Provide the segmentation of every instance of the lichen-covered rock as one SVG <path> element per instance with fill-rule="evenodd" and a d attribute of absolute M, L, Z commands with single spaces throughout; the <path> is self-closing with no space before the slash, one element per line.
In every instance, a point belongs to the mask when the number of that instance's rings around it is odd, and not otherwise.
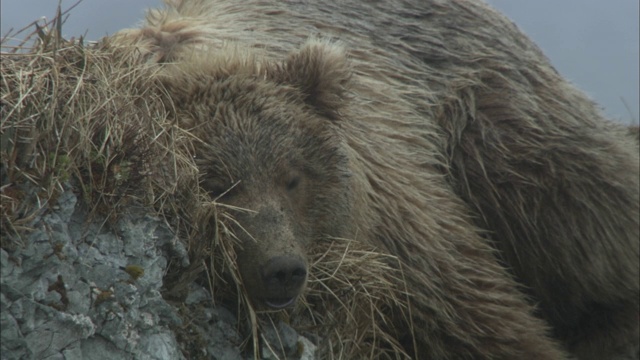
<path fill-rule="evenodd" d="M 49 209 L 33 220 L 33 230 L 23 239 L 25 246 L 10 252 L 0 248 L 0 351 L 3 359 L 39 359 L 104 360 L 133 359 L 148 360 L 184 359 L 183 353 L 186 341 L 181 343 L 177 332 L 193 334 L 204 346 L 199 349 L 189 349 L 188 353 L 206 359 L 243 360 L 242 341 L 235 316 L 225 308 L 212 306 L 210 294 L 204 287 L 193 283 L 185 303 L 190 309 L 187 314 L 191 323 L 186 325 L 178 308 L 163 299 L 161 292 L 169 258 L 186 266 L 189 262 L 184 247 L 160 219 L 149 215 L 151 211 L 132 207 L 132 211 L 124 214 L 113 224 L 100 217 L 89 217 L 90 212 L 77 198 L 72 189 L 67 189 Z M 280 325 L 286 330 L 290 359 L 300 358 L 294 352 L 299 336 L 291 327 Z M 309 343 L 304 356 L 304 360 L 313 359 L 314 344 Z"/>
<path fill-rule="evenodd" d="M 32 222 L 33 230 L 23 239 L 25 247 L 11 252 L 1 249 L 1 346 L 3 359 L 36 358 L 95 359 L 183 359 L 173 332 L 169 328 L 181 324 L 181 320 L 174 309 L 164 301 L 160 293 L 163 275 L 167 265 L 166 247 L 180 245 L 159 220 L 142 212 L 125 214 L 112 228 L 102 217 L 90 218 L 88 210 L 77 202 L 77 196 L 68 188 L 53 206 L 45 211 Z M 132 265 L 140 267 L 145 273 L 135 280 L 125 269 Z"/>

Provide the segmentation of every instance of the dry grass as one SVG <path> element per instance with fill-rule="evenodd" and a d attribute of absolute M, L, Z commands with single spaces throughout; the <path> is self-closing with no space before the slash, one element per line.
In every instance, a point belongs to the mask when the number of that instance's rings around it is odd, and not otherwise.
<path fill-rule="evenodd" d="M 198 171 L 193 162 L 192 136 L 175 125 L 171 103 L 153 77 L 158 69 L 141 61 L 135 49 L 114 47 L 107 39 L 87 46 L 82 39 L 66 40 L 60 36 L 64 13 L 58 11 L 58 16 L 46 26 L 37 26 L 24 37 L 34 40 L 33 44 L 24 43 L 16 48 L 3 48 L 1 68 L 0 147 L 1 162 L 0 179 L 2 248 L 11 250 L 25 245 L 21 239 L 36 215 L 53 205 L 62 190 L 71 186 L 96 215 L 113 219 L 127 207 L 142 206 L 165 218 L 170 225 L 189 245 L 191 266 L 186 269 L 174 264 L 170 266 L 165 281 L 165 297 L 180 300 L 186 296 L 187 284 L 199 279 L 209 283 L 214 299 L 227 298 L 236 299 L 240 323 L 250 323 L 247 329 L 255 352 L 260 338 L 260 324 L 277 319 L 285 319 L 299 331 L 314 333 L 321 337 L 320 359 L 381 359 L 406 358 L 391 332 L 393 311 L 409 311 L 400 267 L 394 258 L 381 254 L 356 241 L 333 239 L 310 249 L 312 264 L 308 293 L 302 304 L 288 313 L 256 314 L 248 304 L 235 261 L 234 238 L 226 226 L 234 220 L 198 189 Z"/>
<path fill-rule="evenodd" d="M 404 287 L 405 282 L 403 278 L 399 261 L 390 255 L 383 255 L 361 242 L 345 239 L 330 239 L 311 250 L 313 254 L 308 291 L 304 304 L 295 313 L 292 317 L 305 320 L 299 321 L 300 327 L 312 325 L 317 332 L 326 336 L 324 346 L 319 358 L 331 358 L 331 354 L 344 354 L 337 358 L 352 359 L 397 359 L 408 358 L 401 346 L 388 330 L 394 326 L 389 319 L 409 318 L 408 291 Z M 394 313 L 401 310 L 402 314 Z"/>
<path fill-rule="evenodd" d="M 189 135 L 172 124 L 160 92 L 153 90 L 153 68 L 136 64 L 136 54 L 110 47 L 107 40 L 87 47 L 81 40 L 65 40 L 59 36 L 60 16 L 47 28 L 38 27 L 29 37 L 37 36 L 33 46 L 2 53 L 1 78 L 2 87 L 0 132 L 2 141 L 2 229 L 12 235 L 26 229 L 32 216 L 50 203 L 70 180 L 87 203 L 95 210 L 107 215 L 115 214 L 121 206 L 130 204 L 132 200 L 161 209 L 173 206 L 169 199 L 175 199 L 181 187 L 196 180 L 197 172 L 189 157 Z M 21 201 L 32 196 L 36 199 L 31 201 Z"/>

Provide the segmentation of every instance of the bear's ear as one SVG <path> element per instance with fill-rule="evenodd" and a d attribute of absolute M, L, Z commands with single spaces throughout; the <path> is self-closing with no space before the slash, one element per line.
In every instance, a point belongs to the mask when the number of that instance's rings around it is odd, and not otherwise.
<path fill-rule="evenodd" d="M 319 113 L 332 119 L 338 118 L 340 109 L 346 101 L 347 87 L 351 72 L 345 51 L 341 46 L 326 41 L 310 40 L 299 50 L 290 54 L 280 69 L 279 80 L 289 84 L 300 90 L 304 101 L 315 109 Z"/>

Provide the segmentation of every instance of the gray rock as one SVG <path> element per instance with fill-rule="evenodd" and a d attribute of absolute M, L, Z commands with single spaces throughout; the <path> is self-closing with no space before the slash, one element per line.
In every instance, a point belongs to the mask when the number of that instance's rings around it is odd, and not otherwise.
<path fill-rule="evenodd" d="M 200 285 L 193 284 L 182 311 L 164 300 L 160 292 L 170 259 L 184 267 L 190 265 L 186 248 L 162 220 L 149 215 L 139 208 L 120 215 L 119 221 L 112 225 L 99 216 L 88 218 L 89 213 L 70 188 L 58 197 L 58 202 L 39 212 L 31 225 L 33 229 L 23 240 L 24 247 L 9 252 L 0 248 L 0 359 L 132 360 L 186 359 L 184 354 L 201 359 L 243 360 L 241 346 L 246 337 L 238 333 L 238 325 L 234 314 L 223 308 L 212 308 L 209 291 Z M 284 323 L 278 323 L 275 328 L 265 330 L 264 336 L 276 351 L 288 359 L 297 359 L 300 345 L 303 350 L 302 359 L 313 360 L 313 345 Z M 142 276 L 133 276 L 125 270 L 130 264 L 145 271 Z M 274 354 L 263 349 L 264 359 L 271 359 Z"/>
<path fill-rule="evenodd" d="M 300 360 L 313 360 L 316 358 L 315 356 L 316 348 L 318 347 L 305 337 L 299 336 L 298 341 L 302 351 L 300 355 Z"/>
<path fill-rule="evenodd" d="M 79 204 L 74 193 L 68 190 L 59 196 L 58 202 L 34 220 L 32 232 L 26 235 L 25 246 L 10 253 L 0 249 L 0 298 L 1 350 L 3 359 L 39 358 L 48 359 L 182 359 L 180 348 L 170 327 L 182 321 L 176 311 L 161 298 L 162 275 L 167 267 L 167 254 L 156 244 L 165 244 L 176 240 L 169 229 L 157 230 L 166 225 L 155 218 L 134 212 L 124 214 L 112 231 L 103 219 L 96 218 L 91 221 L 87 218 L 88 211 Z M 132 263 L 144 269 L 144 275 L 134 280 L 123 268 Z"/>
<path fill-rule="evenodd" d="M 262 345 L 262 355 L 264 359 L 278 359 L 285 358 L 290 359 L 299 357 L 298 338 L 297 332 L 287 324 L 282 321 L 278 321 L 276 324 L 270 323 L 263 324 L 262 331 L 263 340 Z"/>

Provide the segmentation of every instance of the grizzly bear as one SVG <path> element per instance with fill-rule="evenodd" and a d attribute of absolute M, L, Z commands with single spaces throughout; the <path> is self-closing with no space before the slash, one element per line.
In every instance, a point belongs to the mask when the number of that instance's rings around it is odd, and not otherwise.
<path fill-rule="evenodd" d="M 150 11 L 143 28 L 114 35 L 115 43 L 136 45 L 143 60 L 160 65 L 158 76 L 172 102 L 179 125 L 196 136 L 195 160 L 202 175 L 201 186 L 236 217 L 235 234 L 239 241 L 237 266 L 255 309 L 283 309 L 291 306 L 303 295 L 309 268 L 306 250 L 319 239 L 348 238 L 367 243 L 399 258 L 410 294 L 412 333 L 397 335 L 415 359 L 593 359 L 638 358 L 639 313 L 640 163 L 637 144 L 625 127 L 606 120 L 592 101 L 561 77 L 540 50 L 516 26 L 482 2 L 469 0 L 359 1 L 222 1 L 174 0 L 163 9 Z M 395 328 L 411 328 L 399 318 Z"/>

